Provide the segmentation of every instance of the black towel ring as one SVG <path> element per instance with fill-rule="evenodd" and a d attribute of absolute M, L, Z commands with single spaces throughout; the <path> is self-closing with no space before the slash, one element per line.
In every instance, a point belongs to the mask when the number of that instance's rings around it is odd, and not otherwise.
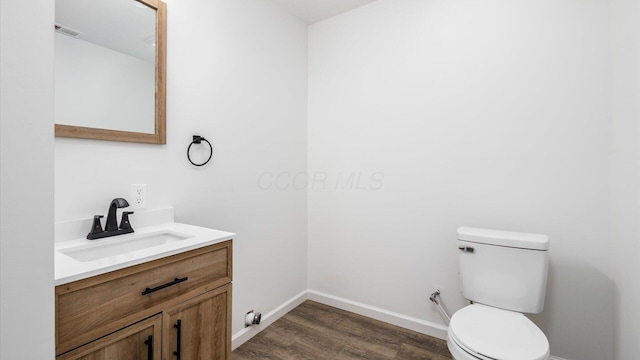
<path fill-rule="evenodd" d="M 213 152 L 213 149 L 211 143 L 203 137 L 198 135 L 193 135 L 193 140 L 188 147 L 187 151 L 187 155 L 189 162 L 195 166 L 202 166 L 206 164 L 211 160 Z M 210 154 L 208 158 L 204 163 L 198 164 L 195 163 L 191 160 L 190 155 L 190 150 L 192 145 L 195 144 L 201 144 L 202 141 L 206 142 L 209 146 L 210 150 Z"/>

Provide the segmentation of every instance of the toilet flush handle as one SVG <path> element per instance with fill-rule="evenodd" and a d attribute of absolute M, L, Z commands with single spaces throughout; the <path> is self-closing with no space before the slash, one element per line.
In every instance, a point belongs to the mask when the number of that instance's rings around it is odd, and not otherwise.
<path fill-rule="evenodd" d="M 474 252 L 474 248 L 473 247 L 461 246 L 460 245 L 459 249 L 465 252 L 472 253 Z"/>

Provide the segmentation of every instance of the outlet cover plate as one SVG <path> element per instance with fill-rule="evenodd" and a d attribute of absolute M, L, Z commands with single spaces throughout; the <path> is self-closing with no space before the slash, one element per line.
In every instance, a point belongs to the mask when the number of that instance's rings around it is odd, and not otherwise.
<path fill-rule="evenodd" d="M 130 207 L 134 209 L 142 209 L 146 208 L 147 188 L 147 184 L 131 184 L 131 196 Z"/>

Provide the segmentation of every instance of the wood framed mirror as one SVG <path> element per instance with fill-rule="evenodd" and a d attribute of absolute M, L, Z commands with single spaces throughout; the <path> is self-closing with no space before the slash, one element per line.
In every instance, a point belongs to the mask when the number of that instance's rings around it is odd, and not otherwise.
<path fill-rule="evenodd" d="M 159 0 L 98 0 L 89 2 L 84 0 L 56 0 L 55 87 L 55 136 L 88 139 L 159 144 L 166 144 L 166 4 Z"/>

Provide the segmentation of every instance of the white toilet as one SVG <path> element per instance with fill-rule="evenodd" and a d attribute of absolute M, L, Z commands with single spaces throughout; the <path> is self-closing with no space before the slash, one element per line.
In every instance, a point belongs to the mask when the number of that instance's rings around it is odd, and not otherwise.
<path fill-rule="evenodd" d="M 455 360 L 545 360 L 549 358 L 549 343 L 543 332 L 522 313 L 540 313 L 543 308 L 547 278 L 549 240 L 547 235 L 520 233 L 476 228 L 460 227 L 458 231 L 459 263 L 459 272 L 463 296 L 473 303 L 458 311 L 452 316 L 449 327 L 447 345 Z"/>

